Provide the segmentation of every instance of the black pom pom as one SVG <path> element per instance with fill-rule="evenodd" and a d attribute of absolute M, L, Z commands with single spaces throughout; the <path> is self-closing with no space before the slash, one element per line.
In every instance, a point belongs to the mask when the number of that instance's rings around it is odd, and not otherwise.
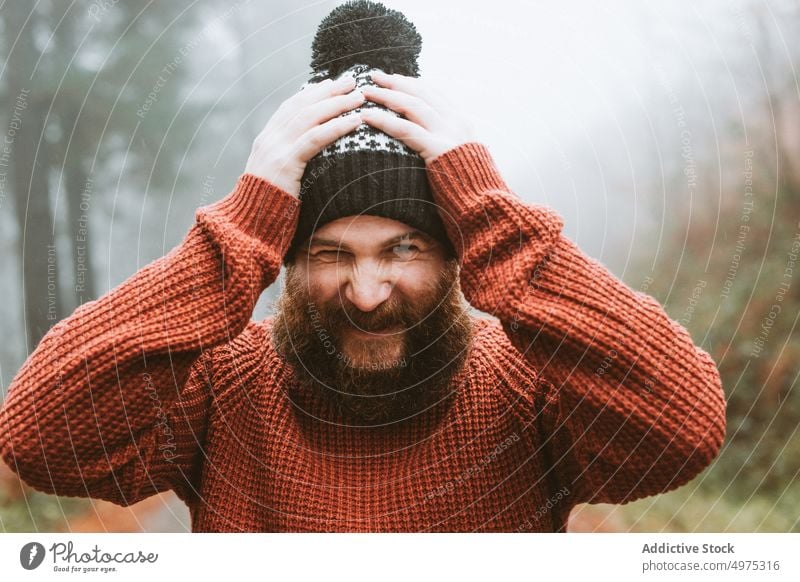
<path fill-rule="evenodd" d="M 337 7 L 321 22 L 312 45 L 312 59 L 311 66 L 316 73 L 328 69 L 328 76 L 334 78 L 352 65 L 362 64 L 381 69 L 387 73 L 396 73 L 415 77 L 419 76 L 417 58 L 420 52 L 422 39 L 411 22 L 400 12 L 386 8 L 382 3 L 366 0 L 353 0 Z"/>

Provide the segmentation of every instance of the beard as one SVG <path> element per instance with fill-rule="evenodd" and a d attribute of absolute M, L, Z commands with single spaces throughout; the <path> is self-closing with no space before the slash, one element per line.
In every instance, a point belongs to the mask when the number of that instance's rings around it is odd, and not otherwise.
<path fill-rule="evenodd" d="M 464 364 L 473 335 L 471 320 L 459 284 L 457 259 L 450 259 L 434 284 L 412 303 L 394 294 L 371 312 L 362 312 L 343 297 L 320 304 L 312 301 L 307 285 L 291 264 L 287 266 L 285 287 L 277 303 L 272 329 L 272 340 L 277 352 L 291 364 L 308 401 L 323 402 L 339 421 L 361 426 L 371 426 L 397 423 L 449 402 L 459 387 L 450 382 Z M 367 332 L 354 339 L 353 329 Z"/>

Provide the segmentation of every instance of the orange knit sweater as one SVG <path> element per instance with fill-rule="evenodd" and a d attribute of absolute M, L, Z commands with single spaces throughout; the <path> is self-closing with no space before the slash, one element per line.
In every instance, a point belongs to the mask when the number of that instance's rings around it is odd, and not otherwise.
<path fill-rule="evenodd" d="M 172 488 L 191 510 L 192 531 L 564 531 L 570 510 L 577 503 L 621 503 L 678 488 L 697 475 L 718 453 L 725 437 L 725 400 L 715 363 L 652 297 L 629 288 L 562 234 L 563 220 L 549 207 L 523 203 L 504 183 L 485 145 L 473 141 L 451 149 L 428 164 L 430 183 L 462 262 L 461 286 L 470 305 L 496 318 L 472 318 L 477 331 L 464 368 L 452 379 L 462 387 L 446 413 L 425 415 L 387 429 L 350 428 L 323 422 L 312 414 L 317 403 L 298 391 L 293 371 L 270 344 L 270 320 L 250 321 L 256 299 L 277 277 L 298 218 L 299 200 L 261 178 L 245 172 L 229 195 L 196 211 L 196 221 L 182 243 L 95 301 L 83 305 L 51 329 L 15 376 L 0 414 L 0 455 L 31 487 L 58 495 L 96 497 L 127 505 Z"/>

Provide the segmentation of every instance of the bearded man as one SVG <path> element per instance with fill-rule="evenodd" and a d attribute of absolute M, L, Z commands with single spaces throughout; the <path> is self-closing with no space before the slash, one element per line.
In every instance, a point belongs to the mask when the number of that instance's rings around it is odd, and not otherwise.
<path fill-rule="evenodd" d="M 194 531 L 564 531 L 571 508 L 580 503 L 621 503 L 672 490 L 698 475 L 717 456 L 725 435 L 725 401 L 716 364 L 653 298 L 629 288 L 562 234 L 563 221 L 552 208 L 524 203 L 505 183 L 489 152 L 454 108 L 418 76 L 419 34 L 402 15 L 373 2 L 358 0 L 335 8 L 314 37 L 313 77 L 278 109 L 257 138 L 236 188 L 221 200 L 197 210 L 195 223 L 181 244 L 97 300 L 83 305 L 50 330 L 16 375 L 0 415 L 0 455 L 31 486 L 55 494 L 97 497 L 127 506 L 161 491 L 172 490 L 190 507 Z M 249 321 L 260 293 L 276 281 L 283 265 L 287 274 L 274 317 Z"/>

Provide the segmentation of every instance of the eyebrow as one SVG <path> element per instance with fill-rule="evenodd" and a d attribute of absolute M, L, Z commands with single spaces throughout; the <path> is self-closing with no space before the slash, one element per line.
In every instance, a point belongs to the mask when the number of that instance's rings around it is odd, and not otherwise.
<path fill-rule="evenodd" d="M 420 240 L 418 241 L 428 242 L 426 236 L 418 230 L 411 230 L 386 240 L 379 244 L 381 246 L 385 246 L 406 240 Z M 309 242 L 309 247 L 317 245 L 324 246 L 331 246 L 347 250 L 349 250 L 348 245 L 336 240 L 317 237 L 312 237 Z"/>

